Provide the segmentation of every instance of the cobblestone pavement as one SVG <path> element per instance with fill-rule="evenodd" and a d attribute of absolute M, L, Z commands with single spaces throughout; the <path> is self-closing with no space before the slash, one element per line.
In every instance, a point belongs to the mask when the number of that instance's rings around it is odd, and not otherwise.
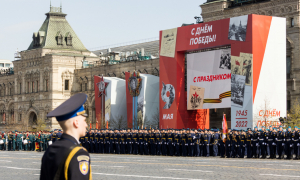
<path fill-rule="evenodd" d="M 119 180 L 162 179 L 178 180 L 221 179 L 295 179 L 300 179 L 300 160 L 279 160 L 257 159 L 222 159 L 218 157 L 201 158 L 189 157 L 148 156 L 130 155 L 96 154 L 91 154 L 92 164 L 93 179 L 106 180 L 115 179 Z M 18 151 L 12 152 L 4 151 L 0 151 L 0 179 L 3 180 L 9 179 L 20 180 L 24 180 L 39 179 L 41 160 L 43 153 Z"/>

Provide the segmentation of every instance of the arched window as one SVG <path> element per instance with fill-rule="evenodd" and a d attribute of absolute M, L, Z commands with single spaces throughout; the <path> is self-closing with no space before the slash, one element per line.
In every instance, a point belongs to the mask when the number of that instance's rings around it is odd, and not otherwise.
<path fill-rule="evenodd" d="M 5 114 L 6 116 L 5 111 L 5 107 L 2 103 L 2 105 L 0 105 L 0 123 L 5 124 L 6 123 L 5 120 L 6 119 Z"/>
<path fill-rule="evenodd" d="M 60 32 L 61 31 L 57 32 L 56 36 L 57 44 L 58 45 L 62 45 L 63 43 L 63 38 Z"/>
<path fill-rule="evenodd" d="M 10 110 L 10 122 L 14 123 L 14 109 L 13 106 Z"/>
<path fill-rule="evenodd" d="M 67 34 L 66 32 L 65 42 L 66 40 L 66 45 L 68 46 L 72 46 L 72 36 L 70 32 L 68 32 Z"/>

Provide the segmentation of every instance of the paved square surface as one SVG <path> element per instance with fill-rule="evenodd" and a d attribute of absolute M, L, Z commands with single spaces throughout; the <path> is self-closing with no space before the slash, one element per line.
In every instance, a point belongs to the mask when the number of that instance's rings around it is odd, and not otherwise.
<path fill-rule="evenodd" d="M 96 180 L 108 180 L 112 179 L 121 180 L 160 179 L 180 180 L 219 179 L 285 179 L 300 179 L 300 160 L 279 160 L 257 159 L 224 159 L 217 157 L 211 157 L 207 158 L 203 157 L 179 157 L 157 156 L 122 155 L 105 154 L 91 154 L 93 179 Z M 6 179 L 23 180 L 31 180 L 39 179 L 42 153 L 38 152 L 0 151 L 0 179 L 2 180 Z"/>

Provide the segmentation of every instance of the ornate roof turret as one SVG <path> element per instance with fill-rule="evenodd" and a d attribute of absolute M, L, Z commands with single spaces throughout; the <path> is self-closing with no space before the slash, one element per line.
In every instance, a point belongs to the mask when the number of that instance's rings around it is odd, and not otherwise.
<path fill-rule="evenodd" d="M 46 19 L 40 28 L 38 32 L 34 32 L 33 35 L 33 39 L 28 49 L 29 50 L 38 48 L 53 49 L 77 50 L 82 51 L 88 51 L 78 37 L 75 32 L 65 18 L 67 14 L 62 13 L 62 7 L 52 7 L 50 4 L 50 10 L 46 15 Z"/>

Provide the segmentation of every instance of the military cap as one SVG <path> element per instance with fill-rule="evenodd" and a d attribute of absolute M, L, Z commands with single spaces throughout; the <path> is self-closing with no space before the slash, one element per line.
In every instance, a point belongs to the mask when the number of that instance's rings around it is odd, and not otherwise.
<path fill-rule="evenodd" d="M 288 128 L 291 128 L 291 126 L 288 126 Z"/>
<path fill-rule="evenodd" d="M 265 128 L 265 126 L 260 127 L 263 128 Z"/>
<path fill-rule="evenodd" d="M 298 129 L 298 127 L 297 126 L 293 127 Z"/>
<path fill-rule="evenodd" d="M 84 93 L 79 93 L 74 95 L 67 100 L 55 109 L 49 113 L 48 112 L 47 117 L 56 117 L 57 121 L 62 121 L 67 120 L 74 117 L 81 115 L 87 117 L 87 115 L 84 109 L 83 105 L 86 101 L 87 99 L 87 95 Z"/>
<path fill-rule="evenodd" d="M 279 126 L 279 129 L 281 127 L 282 129 L 282 126 Z"/>

